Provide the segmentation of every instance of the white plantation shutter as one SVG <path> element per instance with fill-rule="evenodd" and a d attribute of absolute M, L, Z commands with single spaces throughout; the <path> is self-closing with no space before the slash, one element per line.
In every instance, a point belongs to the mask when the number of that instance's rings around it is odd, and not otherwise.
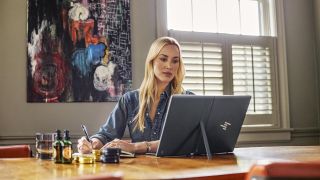
<path fill-rule="evenodd" d="M 245 45 L 232 45 L 233 86 L 233 93 L 236 95 L 251 95 L 251 102 L 248 110 L 248 114 L 272 114 L 272 95 L 271 76 L 270 55 L 270 51 L 268 47 Z"/>
<path fill-rule="evenodd" d="M 193 91 L 196 95 L 248 95 L 252 96 L 249 106 L 246 118 L 244 124 L 245 127 L 268 127 L 276 125 L 278 121 L 277 99 L 275 77 L 274 41 L 277 39 L 270 37 L 257 37 L 228 35 L 226 34 L 215 36 L 198 36 L 199 41 L 194 40 L 190 35 L 198 35 L 198 33 L 184 33 L 177 31 L 170 31 L 170 35 L 178 40 L 181 46 L 182 56 L 185 65 L 186 73 L 183 85 L 185 89 Z"/>
<path fill-rule="evenodd" d="M 186 71 L 186 75 L 183 84 L 183 88 L 190 90 L 199 95 L 223 95 L 223 78 L 222 55 L 222 48 L 220 44 L 208 43 L 193 43 L 181 42 L 182 55 L 184 62 Z"/>

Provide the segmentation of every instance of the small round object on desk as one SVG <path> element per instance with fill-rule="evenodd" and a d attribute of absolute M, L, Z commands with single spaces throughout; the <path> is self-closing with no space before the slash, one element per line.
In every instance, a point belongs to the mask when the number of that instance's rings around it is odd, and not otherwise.
<path fill-rule="evenodd" d="M 72 158 L 74 162 L 79 163 L 79 157 L 82 155 L 79 153 L 73 153 L 72 156 Z"/>
<path fill-rule="evenodd" d="M 100 161 L 101 153 L 101 151 L 99 150 L 92 150 L 92 154 L 94 158 L 94 159 L 96 162 Z"/>
<path fill-rule="evenodd" d="M 121 149 L 119 148 L 104 148 L 101 155 L 100 159 L 102 163 L 119 163 L 120 161 L 120 157 Z"/>
<path fill-rule="evenodd" d="M 119 156 L 104 156 L 104 155 L 100 157 L 101 162 L 104 163 L 119 163 L 120 161 L 120 160 Z"/>
<path fill-rule="evenodd" d="M 121 149 L 119 148 L 104 148 L 102 151 L 102 155 L 119 155 L 119 157 L 121 153 Z"/>
<path fill-rule="evenodd" d="M 99 150 L 92 150 L 92 154 L 95 155 L 101 155 L 101 151 Z"/>
<path fill-rule="evenodd" d="M 94 159 L 95 160 L 93 155 L 91 154 L 87 154 L 76 153 L 72 154 L 73 159 L 75 163 L 87 164 L 91 164 L 94 163 Z"/>
<path fill-rule="evenodd" d="M 93 164 L 95 162 L 93 157 L 83 156 L 81 157 L 79 157 L 79 161 L 78 159 L 79 163 L 84 164 Z"/>
<path fill-rule="evenodd" d="M 73 159 L 73 161 L 78 162 L 79 162 L 79 156 L 74 156 Z"/>

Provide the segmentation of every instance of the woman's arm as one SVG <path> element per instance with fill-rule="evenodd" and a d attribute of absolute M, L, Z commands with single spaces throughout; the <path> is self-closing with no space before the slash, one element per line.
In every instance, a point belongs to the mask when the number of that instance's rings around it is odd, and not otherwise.
<path fill-rule="evenodd" d="M 157 141 L 147 141 L 134 143 L 135 148 L 135 152 L 138 153 L 154 153 L 156 152 L 159 145 L 159 140 L 155 140 Z"/>
<path fill-rule="evenodd" d="M 114 139 L 118 138 L 119 140 L 123 136 L 127 123 L 128 114 L 126 104 L 126 99 L 125 95 L 120 98 L 120 99 L 113 110 L 108 117 L 106 123 L 100 127 L 100 130 L 94 135 L 89 138 L 91 139 L 96 138 L 98 139 L 104 144 L 113 140 Z"/>
<path fill-rule="evenodd" d="M 114 139 L 114 140 L 104 145 L 103 148 L 108 147 L 113 147 L 120 148 L 124 151 L 140 154 L 151 153 L 155 153 L 157 150 L 159 144 L 159 140 L 155 141 L 146 141 L 133 143 L 123 140 L 118 139 Z"/>

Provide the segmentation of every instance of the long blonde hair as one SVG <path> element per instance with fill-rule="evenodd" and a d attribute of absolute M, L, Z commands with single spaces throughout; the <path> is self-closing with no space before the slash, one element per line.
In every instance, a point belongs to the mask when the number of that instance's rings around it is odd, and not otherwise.
<path fill-rule="evenodd" d="M 145 113 L 148 107 L 150 107 L 153 102 L 158 94 L 158 88 L 156 82 L 156 78 L 154 73 L 153 64 L 154 59 L 158 56 L 162 48 L 167 45 L 174 45 L 178 47 L 179 51 L 179 66 L 176 75 L 171 82 L 171 94 L 181 94 L 183 90 L 182 83 L 185 73 L 184 65 L 182 60 L 181 53 L 181 49 L 179 43 L 174 38 L 168 37 L 160 37 L 153 42 L 150 48 L 146 59 L 145 66 L 145 75 L 139 90 L 139 110 L 135 118 L 137 121 L 135 128 L 137 128 L 143 132 L 145 127 L 144 121 L 145 119 Z"/>

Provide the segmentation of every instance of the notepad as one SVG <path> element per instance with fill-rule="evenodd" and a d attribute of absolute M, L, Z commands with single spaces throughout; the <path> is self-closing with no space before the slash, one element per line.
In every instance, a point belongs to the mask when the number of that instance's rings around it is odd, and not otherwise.
<path fill-rule="evenodd" d="M 121 150 L 120 158 L 134 158 L 135 157 L 135 153 L 133 153 Z"/>

